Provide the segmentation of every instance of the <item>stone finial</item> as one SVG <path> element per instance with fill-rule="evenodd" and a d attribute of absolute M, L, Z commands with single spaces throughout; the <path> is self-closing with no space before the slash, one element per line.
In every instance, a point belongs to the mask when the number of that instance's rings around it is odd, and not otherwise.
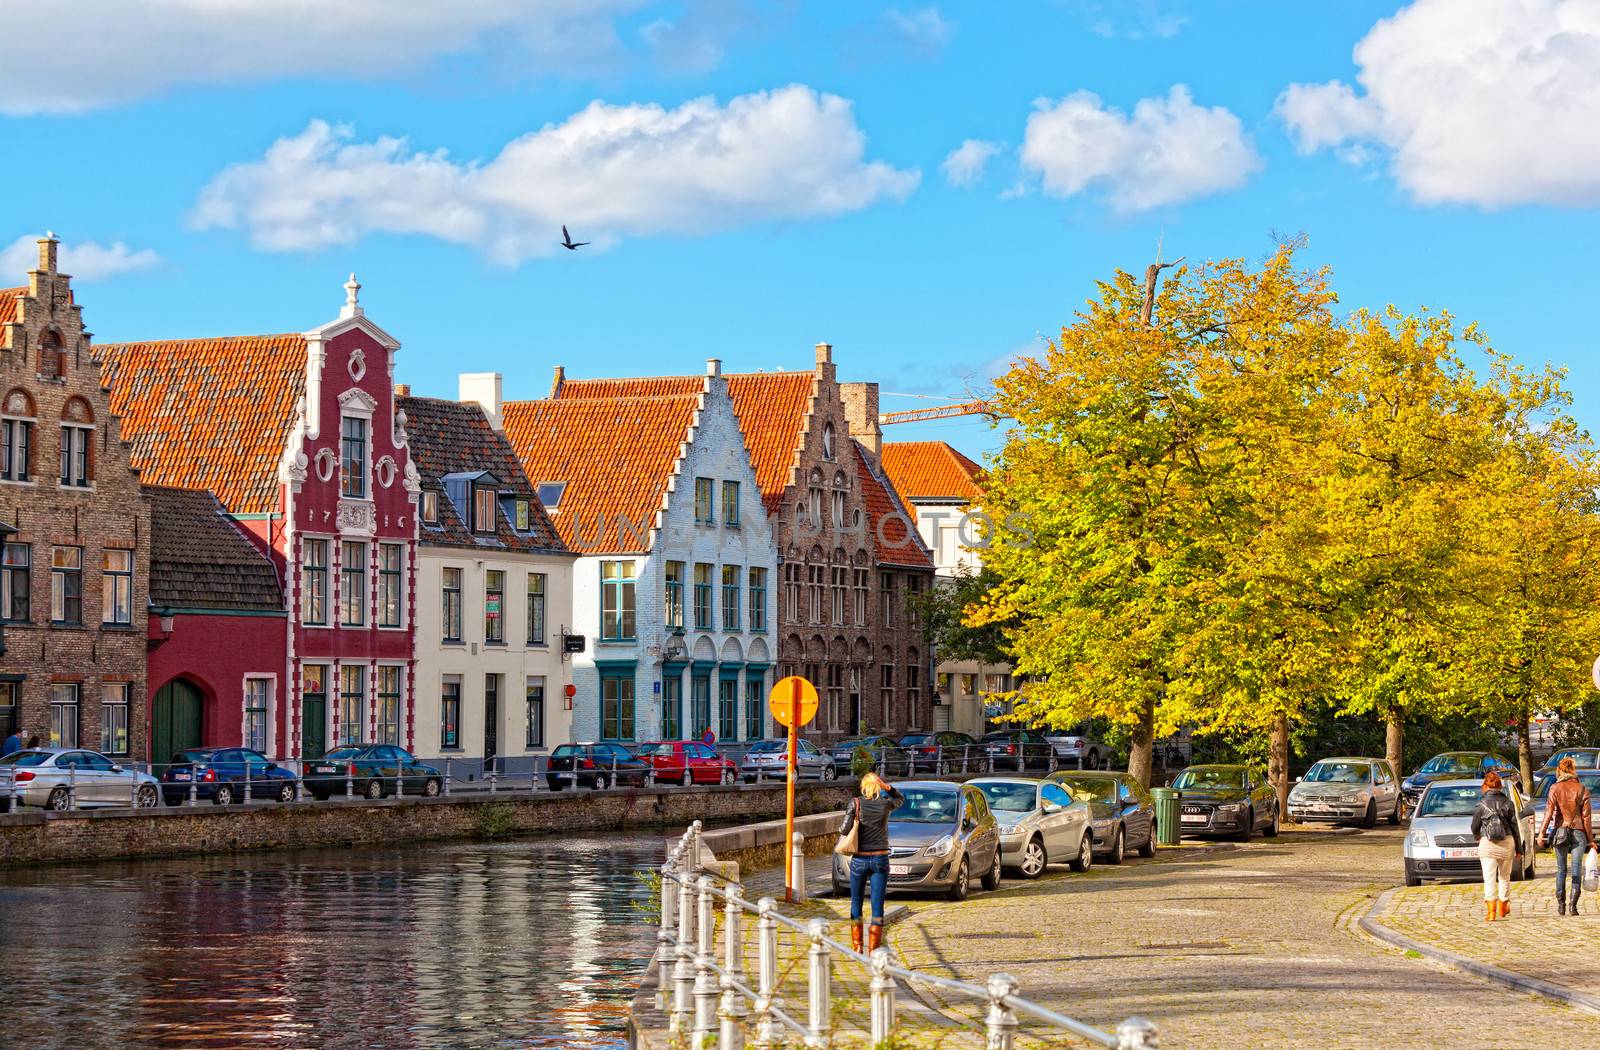
<path fill-rule="evenodd" d="M 819 365 L 824 365 L 832 362 L 831 350 L 832 350 L 831 344 L 824 342 L 815 343 L 816 363 Z"/>
<path fill-rule="evenodd" d="M 39 264 L 38 269 L 45 272 L 53 273 L 57 271 L 59 242 L 53 231 L 46 231 L 45 235 L 37 241 L 39 252 Z"/>
<path fill-rule="evenodd" d="M 346 293 L 346 300 L 344 308 L 341 312 L 343 316 L 352 316 L 359 315 L 363 312 L 358 302 L 359 292 L 362 286 L 356 279 L 356 275 L 352 272 L 344 286 Z"/>
<path fill-rule="evenodd" d="M 709 358 L 706 364 L 706 375 L 709 377 L 721 377 L 721 363 L 720 359 L 714 358 Z"/>

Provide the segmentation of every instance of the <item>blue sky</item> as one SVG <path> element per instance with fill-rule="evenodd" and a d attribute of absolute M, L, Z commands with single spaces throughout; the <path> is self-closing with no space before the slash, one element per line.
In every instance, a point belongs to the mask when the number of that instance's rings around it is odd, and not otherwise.
<path fill-rule="evenodd" d="M 1262 256 L 1275 232 L 1308 234 L 1307 262 L 1331 264 L 1344 304 L 1450 308 L 1525 363 L 1569 366 L 1580 420 L 1600 426 L 1588 261 L 1600 227 L 1600 15 L 1583 0 L 1422 0 L 1414 4 L 1109 1 L 808 5 L 795 0 L 449 0 L 287 5 L 278 0 L 85 0 L 76 19 L 0 0 L 20 58 L 0 69 L 0 124 L 14 162 L 4 167 L 0 249 L 49 227 L 60 234 L 98 341 L 300 330 L 334 316 L 347 272 L 358 272 L 368 313 L 404 343 L 398 375 L 419 393 L 453 396 L 457 371 L 501 370 L 509 397 L 540 396 L 556 363 L 576 376 L 698 371 L 710 355 L 736 370 L 809 367 L 813 342 L 832 341 L 844 379 L 877 379 L 886 392 L 957 396 L 1066 321 L 1099 276 L 1166 257 Z M 893 428 L 890 439 L 941 438 L 976 455 L 997 443 L 983 422 L 971 419 Z M 561 222 L 595 245 L 572 254 L 555 247 Z M 945 160 L 968 140 L 970 165 L 952 172 Z M 885 410 L 934 403 L 886 396 Z M 3 255 L 20 283 L 23 253 Z"/>

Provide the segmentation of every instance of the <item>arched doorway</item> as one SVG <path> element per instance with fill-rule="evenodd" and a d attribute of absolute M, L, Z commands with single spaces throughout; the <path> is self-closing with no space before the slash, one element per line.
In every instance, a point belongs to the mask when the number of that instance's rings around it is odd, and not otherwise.
<path fill-rule="evenodd" d="M 158 689 L 152 702 L 151 761 L 158 768 L 169 763 L 173 755 L 186 749 L 201 746 L 203 738 L 202 733 L 203 693 L 194 685 L 181 677 Z"/>

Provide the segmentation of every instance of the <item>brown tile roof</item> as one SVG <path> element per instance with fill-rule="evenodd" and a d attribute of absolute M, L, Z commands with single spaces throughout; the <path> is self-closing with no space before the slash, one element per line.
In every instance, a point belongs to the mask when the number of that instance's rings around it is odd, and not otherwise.
<path fill-rule="evenodd" d="M 882 452 L 883 470 L 901 497 L 909 502 L 921 499 L 955 501 L 965 504 L 980 500 L 982 495 L 981 480 L 984 468 L 943 441 L 922 441 L 884 444 Z"/>
<path fill-rule="evenodd" d="M 284 613 L 282 594 L 273 564 L 226 513 L 220 502 L 209 492 L 146 485 L 144 491 L 151 504 L 151 556 L 149 602 L 153 608 L 204 609 Z"/>
<path fill-rule="evenodd" d="M 565 551 L 565 545 L 538 500 L 507 437 L 493 429 L 479 405 L 431 398 L 403 396 L 396 398 L 396 409 L 405 413 L 409 447 L 424 490 L 439 493 L 440 524 L 420 523 L 419 539 L 427 544 L 478 549 L 495 544 L 509 550 L 526 551 L 547 550 Z M 499 515 L 497 533 L 493 538 L 472 533 L 448 496 L 443 479 L 446 475 L 471 473 L 486 470 L 497 478 L 500 492 L 514 495 L 529 502 L 530 532 L 519 535 L 506 515 Z"/>
<path fill-rule="evenodd" d="M 851 440 L 856 458 L 856 468 L 866 515 L 865 526 L 873 538 L 877 561 L 883 564 L 906 567 L 933 569 L 934 565 L 931 553 L 911 523 L 912 519 L 890 485 L 877 472 L 860 442 Z"/>
<path fill-rule="evenodd" d="M 647 553 L 651 530 L 700 401 L 699 393 L 607 399 L 572 399 L 508 402 L 503 405 L 504 430 L 531 483 L 565 482 L 567 487 L 551 520 L 570 549 L 586 553 Z"/>
<path fill-rule="evenodd" d="M 731 398 L 769 515 L 778 513 L 801 448 L 814 393 L 814 373 L 789 371 L 785 372 L 738 373 L 726 375 Z M 703 376 L 670 376 L 637 378 L 564 380 L 555 396 L 558 400 L 622 398 L 696 393 L 703 388 Z"/>
<path fill-rule="evenodd" d="M 100 345 L 92 351 L 102 366 L 102 383 L 109 389 L 111 410 L 120 417 L 122 437 L 131 444 L 132 461 L 146 483 L 213 491 L 232 514 L 279 511 L 277 467 L 287 442 L 295 404 L 305 389 L 306 341 L 302 334 L 284 334 Z"/>
<path fill-rule="evenodd" d="M 0 324 L 15 322 L 18 318 L 20 299 L 29 293 L 29 286 L 0 289 Z"/>

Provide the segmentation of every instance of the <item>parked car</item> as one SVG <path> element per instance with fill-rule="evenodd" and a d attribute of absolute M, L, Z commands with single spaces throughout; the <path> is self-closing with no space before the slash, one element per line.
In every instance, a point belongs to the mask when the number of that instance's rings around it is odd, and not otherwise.
<path fill-rule="evenodd" d="M 1298 821 L 1357 822 L 1364 828 L 1373 828 L 1381 815 L 1392 825 L 1399 825 L 1405 816 L 1405 803 L 1400 792 L 1397 774 L 1387 759 L 1365 758 L 1327 758 L 1314 763 L 1303 777 L 1297 778 L 1288 798 L 1288 808 L 1291 818 Z"/>
<path fill-rule="evenodd" d="M 653 766 L 621 744 L 585 742 L 559 745 L 551 752 L 547 764 L 546 779 L 551 790 L 560 790 L 569 785 L 600 790 L 620 786 L 644 787 L 654 771 Z"/>
<path fill-rule="evenodd" d="M 998 825 L 982 792 L 972 785 L 938 781 L 906 781 L 895 786 L 904 795 L 904 804 L 894 811 L 888 824 L 890 851 L 887 887 L 890 892 L 943 891 L 954 901 L 967 897 L 973 877 L 980 878 L 983 888 L 991 890 L 1000 885 L 1002 856 Z M 835 896 L 848 893 L 848 859 L 834 854 L 832 880 Z"/>
<path fill-rule="evenodd" d="M 1276 793 L 1268 782 L 1243 765 L 1212 764 L 1191 766 L 1179 774 L 1172 786 L 1180 792 L 1180 818 L 1184 835 L 1227 835 L 1241 841 L 1248 841 L 1258 829 L 1270 838 L 1278 834 L 1280 818 Z"/>
<path fill-rule="evenodd" d="M 1407 886 L 1417 886 L 1424 880 L 1480 878 L 1481 871 L 1476 840 L 1471 833 L 1471 816 L 1482 794 L 1482 778 L 1438 779 L 1429 785 L 1412 813 L 1411 824 L 1403 845 L 1404 880 Z M 1533 805 L 1525 799 L 1515 780 L 1505 779 L 1504 789 L 1520 816 L 1524 843 L 1532 843 L 1535 830 Z M 1512 881 L 1534 878 L 1536 849 L 1530 849 L 1518 854 L 1513 863 Z"/>
<path fill-rule="evenodd" d="M 893 737 L 873 735 L 846 740 L 827 747 L 826 752 L 832 759 L 837 771 L 849 772 L 857 748 L 866 748 L 872 756 L 875 769 L 887 776 L 909 775 L 911 768 L 908 754 Z"/>
<path fill-rule="evenodd" d="M 251 799 L 272 799 L 285 803 L 294 801 L 297 796 L 295 774 L 268 759 L 258 751 L 244 748 L 197 748 L 183 751 L 173 756 L 161 777 L 164 800 L 168 806 L 182 805 L 190 796 L 191 784 L 196 799 L 205 799 L 221 805 L 245 801 L 247 792 Z"/>
<path fill-rule="evenodd" d="M 998 824 L 1003 866 L 1017 870 L 1024 878 L 1035 879 L 1041 876 L 1050 862 L 1068 862 L 1076 872 L 1087 871 L 1092 866 L 1094 842 L 1088 807 L 1074 804 L 1074 799 L 1062 785 L 1053 782 L 1014 777 L 978 778 L 968 782 L 982 792 Z"/>
<path fill-rule="evenodd" d="M 962 771 L 975 772 L 985 769 L 988 755 L 986 745 L 966 733 L 954 731 L 906 734 L 899 739 L 899 745 L 910 754 L 911 774 L 922 773 L 943 776 Z"/>
<path fill-rule="evenodd" d="M 1535 829 L 1541 826 L 1547 809 L 1550 791 L 1558 780 L 1552 775 L 1539 783 L 1536 788 L 1536 794 L 1533 800 Z M 1600 793 L 1600 770 L 1584 770 L 1577 773 L 1578 780 L 1592 795 Z M 1591 842 L 1600 840 L 1600 811 L 1592 814 Z"/>
<path fill-rule="evenodd" d="M 1074 800 L 1087 806 L 1096 849 L 1112 864 L 1121 863 L 1126 849 L 1134 849 L 1143 857 L 1153 857 L 1156 849 L 1156 818 L 1153 798 L 1145 787 L 1128 773 L 1112 771 L 1062 771 L 1051 774 L 1049 779 L 1065 788 Z"/>
<path fill-rule="evenodd" d="M 748 783 L 770 778 L 783 779 L 787 777 L 787 740 L 762 740 L 753 742 L 740 763 L 740 773 Z M 813 778 L 825 781 L 832 781 L 838 775 L 838 768 L 830 755 L 821 751 L 809 739 L 801 738 L 797 742 L 797 776 L 801 779 Z"/>
<path fill-rule="evenodd" d="M 1600 748 L 1588 747 L 1573 747 L 1559 750 L 1552 754 L 1534 774 L 1534 783 L 1536 792 L 1546 780 L 1554 780 L 1557 774 L 1559 762 L 1564 758 L 1572 758 L 1577 770 L 1593 770 L 1600 769 Z"/>
<path fill-rule="evenodd" d="M 347 788 L 357 795 L 374 800 L 396 791 L 403 785 L 404 793 L 432 797 L 442 793 L 443 773 L 433 766 L 422 763 L 407 751 L 394 745 L 358 744 L 335 748 L 322 757 L 305 763 L 302 778 L 305 789 L 319 801 L 346 794 Z"/>
<path fill-rule="evenodd" d="M 993 772 L 1008 769 L 1014 769 L 1020 772 L 1030 768 L 1042 769 L 1048 772 L 1054 772 L 1059 765 L 1054 748 L 1038 730 L 1000 730 L 986 734 L 982 739 Z"/>
<path fill-rule="evenodd" d="M 147 773 L 121 766 L 105 755 L 82 749 L 52 748 L 31 748 L 15 752 L 0 759 L 0 790 L 9 794 L 15 805 L 30 805 L 52 810 L 87 808 L 119 806 L 156 807 L 160 802 L 159 782 Z"/>
<path fill-rule="evenodd" d="M 653 767 L 656 781 L 662 783 L 677 783 L 687 786 L 694 784 L 733 784 L 738 771 L 735 763 L 705 743 L 694 741 L 645 742 L 634 749 L 635 755 Z"/>
<path fill-rule="evenodd" d="M 1415 809 L 1428 785 L 1438 780 L 1469 778 L 1481 779 L 1490 769 L 1504 774 L 1509 773 L 1520 776 L 1515 765 L 1496 752 L 1466 751 L 1441 753 L 1432 757 L 1402 783 L 1402 793 L 1408 812 Z"/>
<path fill-rule="evenodd" d="M 1101 769 L 1103 757 L 1106 753 L 1104 746 L 1081 730 L 1071 732 L 1045 731 L 1045 738 L 1053 747 L 1058 761 L 1062 767 L 1089 770 Z"/>

